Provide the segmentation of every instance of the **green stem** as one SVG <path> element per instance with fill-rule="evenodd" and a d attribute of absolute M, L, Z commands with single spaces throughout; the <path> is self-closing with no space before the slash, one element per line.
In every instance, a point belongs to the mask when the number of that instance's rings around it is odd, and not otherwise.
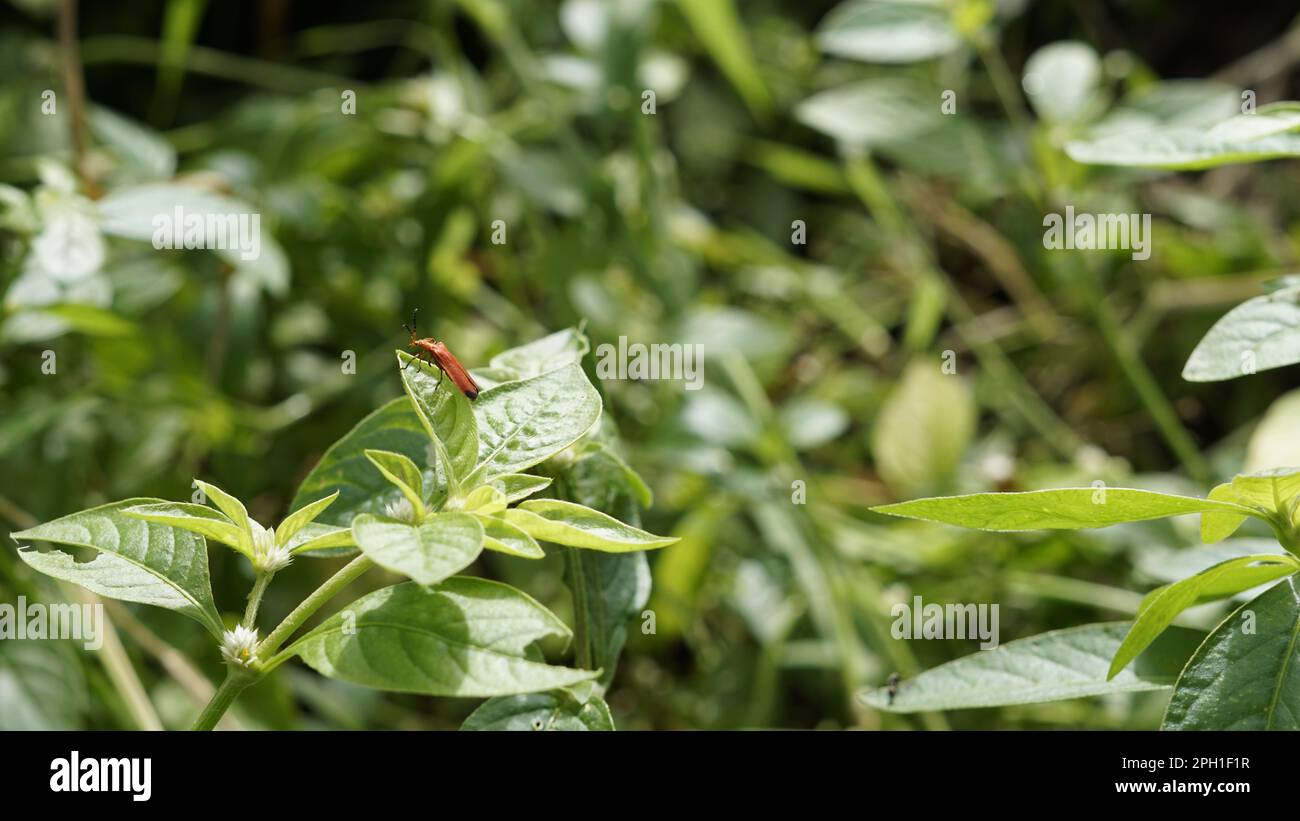
<path fill-rule="evenodd" d="M 574 605 L 574 628 L 575 662 L 582 669 L 595 669 L 595 664 L 588 621 L 588 598 L 589 594 L 581 549 L 565 549 L 565 558 Z"/>
<path fill-rule="evenodd" d="M 198 731 L 212 730 L 237 697 L 249 686 L 257 680 L 257 676 L 245 671 L 237 670 L 232 667 L 228 669 L 227 676 L 193 724 L 191 729 Z"/>
<path fill-rule="evenodd" d="M 267 586 L 274 575 L 274 572 L 259 571 L 252 589 L 249 594 L 247 607 L 241 624 L 247 628 L 252 628 L 254 623 Z"/>
<path fill-rule="evenodd" d="M 364 554 L 356 557 L 327 580 L 303 601 L 262 641 L 257 650 L 258 659 L 269 660 L 288 637 L 294 633 L 309 617 L 350 583 L 373 567 L 373 562 Z"/>

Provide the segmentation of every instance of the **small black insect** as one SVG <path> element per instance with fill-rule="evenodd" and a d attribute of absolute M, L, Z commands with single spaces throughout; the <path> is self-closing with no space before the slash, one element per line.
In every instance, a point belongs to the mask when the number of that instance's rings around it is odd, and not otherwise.
<path fill-rule="evenodd" d="M 901 678 L 899 673 L 895 672 L 890 674 L 887 680 L 888 696 L 888 703 L 892 706 L 894 699 L 897 694 Z"/>

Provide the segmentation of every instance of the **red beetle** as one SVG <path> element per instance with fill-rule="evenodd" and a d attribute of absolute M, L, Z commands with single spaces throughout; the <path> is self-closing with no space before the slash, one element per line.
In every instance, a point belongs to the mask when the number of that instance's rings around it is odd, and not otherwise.
<path fill-rule="evenodd" d="M 424 360 L 437 367 L 452 380 L 455 385 L 472 401 L 479 395 L 479 388 L 470 374 L 444 344 L 431 338 L 418 338 L 415 330 L 418 307 L 413 311 L 411 327 L 402 326 L 410 335 L 410 347 L 417 352 L 414 358 Z M 402 368 L 409 367 L 410 361 Z"/>

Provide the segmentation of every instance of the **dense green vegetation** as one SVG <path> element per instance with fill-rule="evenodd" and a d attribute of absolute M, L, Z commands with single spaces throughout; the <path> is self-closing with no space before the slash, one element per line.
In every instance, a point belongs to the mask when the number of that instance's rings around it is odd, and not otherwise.
<path fill-rule="evenodd" d="M 1169 28 L 1165 3 L 1092 8 L 1004 0 L 844 3 L 440 0 L 337 10 L 290 2 L 221 6 L 196 0 L 81 8 L 76 35 L 65 28 L 76 3 L 21 0 L 0 9 L 0 602 L 78 600 L 85 556 L 29 551 L 61 518 L 110 504 L 116 521 L 205 534 L 211 599 L 192 612 L 108 602 L 117 638 L 90 652 L 74 641 L 0 641 L 0 727 L 189 727 L 227 673 L 216 634 L 236 627 L 257 574 L 259 529 L 339 491 L 299 539 L 366 533 L 366 575 L 342 576 L 340 599 L 310 615 L 300 654 L 244 690 L 224 720 L 239 727 L 452 729 L 460 727 L 1154 728 L 1188 659 L 1234 643 L 1224 618 L 1257 595 L 1261 635 L 1282 635 L 1291 623 L 1297 490 L 1281 469 L 1300 465 L 1294 364 L 1300 357 L 1292 188 L 1300 116 L 1292 105 L 1293 21 L 1264 10 L 1227 32 L 1215 16 Z M 494 691 L 342 672 L 331 626 L 343 604 L 417 614 L 475 597 L 499 581 L 532 620 L 507 655 L 553 674 Z M 539 405 L 575 428 L 504 474 L 537 473 L 551 485 L 494 486 L 465 430 L 485 431 L 493 388 L 566 380 Z M 155 216 L 175 208 L 259 213 L 261 252 L 156 249 Z M 980 651 L 980 639 L 900 640 L 891 636 L 896 605 L 924 602 L 998 604 L 1000 648 Z M 347 536 L 278 570 L 253 612 L 265 635 L 351 561 Z M 619 379 L 600 368 L 599 346 L 630 342 L 703 345 L 703 381 Z M 1146 248 L 1053 249 L 1045 215 L 1147 214 Z M 393 359 L 413 307 L 424 334 L 444 340 L 483 385 L 475 410 L 432 370 Z M 1169 726 L 1255 726 L 1287 684 L 1241 715 L 1215 714 L 1180 685 Z M 330 474 L 330 448 L 369 421 L 388 440 L 353 448 L 348 469 Z M 567 500 L 626 522 L 623 543 L 655 550 L 609 553 L 614 524 L 562 507 Z M 461 545 L 444 565 L 411 558 L 417 544 Z M 1046 502 L 991 493 L 1061 489 Z M 1075 662 L 1071 681 L 1040 676 Z"/>

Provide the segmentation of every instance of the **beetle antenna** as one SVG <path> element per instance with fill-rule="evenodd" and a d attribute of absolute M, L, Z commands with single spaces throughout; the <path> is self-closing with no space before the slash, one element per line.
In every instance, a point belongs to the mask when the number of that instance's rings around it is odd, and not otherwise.
<path fill-rule="evenodd" d="M 417 317 L 419 308 L 417 307 L 413 309 L 411 326 L 412 328 L 412 333 L 414 333 L 417 328 Z"/>

